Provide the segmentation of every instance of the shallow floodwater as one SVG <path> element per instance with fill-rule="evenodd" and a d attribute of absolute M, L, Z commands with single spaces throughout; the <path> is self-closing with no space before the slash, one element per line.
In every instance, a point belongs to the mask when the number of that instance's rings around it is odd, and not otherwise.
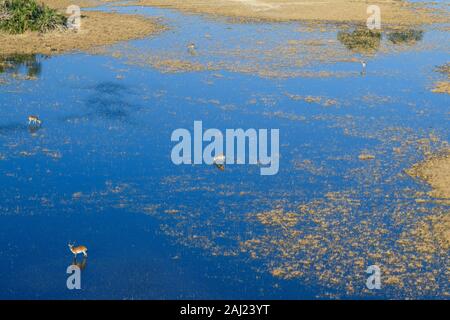
<path fill-rule="evenodd" d="M 371 54 L 354 52 L 338 39 L 339 26 L 323 25 L 320 31 L 300 23 L 237 23 L 160 9 L 134 7 L 114 7 L 120 12 L 160 16 L 170 29 L 162 34 L 87 53 L 75 53 L 52 57 L 34 56 L 9 57 L 0 79 L 0 298 L 90 299 L 241 298 L 253 299 L 350 297 L 365 298 L 445 297 L 448 293 L 448 254 L 431 253 L 431 258 L 411 247 L 401 246 L 399 238 L 412 245 L 416 239 L 407 236 L 417 221 L 434 214 L 448 213 L 448 208 L 427 198 L 428 186 L 406 175 L 403 171 L 449 141 L 449 95 L 432 93 L 433 83 L 443 78 L 435 68 L 448 62 L 449 37 L 444 26 L 424 27 L 414 43 L 395 45 L 385 36 Z M 202 120 L 204 128 L 280 129 L 280 171 L 274 176 L 260 176 L 258 165 L 227 165 L 224 171 L 208 165 L 174 165 L 171 161 L 171 132 L 179 127 L 192 131 L 194 120 Z M 307 65 L 292 63 L 297 59 L 281 49 L 287 40 L 314 40 L 329 41 L 339 50 L 339 59 L 312 59 L 310 50 L 300 52 Z M 82 266 L 82 290 L 68 290 L 66 268 L 74 262 L 66 243 L 86 244 L 89 255 L 84 264 L 80 255 L 76 262 Z M 387 277 L 403 277 L 400 284 L 394 281 L 375 291 L 365 288 L 366 267 L 379 263 Z M 27 116 L 36 113 L 44 121 L 40 129 L 27 126 Z M 171 70 L 173 61 L 189 61 L 197 70 Z M 283 220 L 289 211 L 296 213 L 295 224 Z M 408 264 L 412 258 L 423 259 L 421 266 Z M 359 160 L 360 154 L 372 154 L 376 159 Z M 367 60 L 367 70 L 361 74 L 361 59 Z M 196 43 L 195 53 L 187 50 L 188 43 Z M 308 210 L 317 216 L 307 217 Z M 414 282 L 425 275 L 427 280 Z"/>

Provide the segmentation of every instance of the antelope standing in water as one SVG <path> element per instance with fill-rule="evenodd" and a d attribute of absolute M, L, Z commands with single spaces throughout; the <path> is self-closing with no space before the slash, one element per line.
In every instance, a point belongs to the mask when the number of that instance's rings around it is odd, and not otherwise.
<path fill-rule="evenodd" d="M 28 116 L 28 121 L 29 125 L 33 124 L 35 125 L 39 125 L 43 122 L 38 118 L 38 116 L 37 116 L 32 115 Z"/>
<path fill-rule="evenodd" d="M 86 258 L 87 256 L 87 248 L 84 246 L 79 246 L 75 247 L 71 244 L 69 242 L 68 246 L 71 252 L 74 254 L 74 255 L 76 259 L 77 254 L 78 254 L 82 253 Z"/>

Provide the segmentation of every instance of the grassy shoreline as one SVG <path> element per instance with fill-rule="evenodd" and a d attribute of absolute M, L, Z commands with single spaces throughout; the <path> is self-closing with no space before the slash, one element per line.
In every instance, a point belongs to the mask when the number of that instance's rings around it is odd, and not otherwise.
<path fill-rule="evenodd" d="M 28 21 L 16 27 L 18 32 L 10 32 L 6 29 L 0 31 L 0 41 L 2 45 L 0 48 L 0 55 L 29 54 L 41 54 L 48 55 L 81 50 L 88 50 L 100 46 L 108 45 L 127 40 L 140 38 L 163 31 L 165 28 L 154 20 L 138 15 L 128 15 L 122 14 L 91 11 L 81 11 L 81 26 L 80 30 L 70 30 L 65 27 L 66 16 L 64 15 L 65 11 L 65 5 L 70 5 L 70 1 L 60 0 L 56 1 L 52 0 L 44 0 L 45 8 L 43 5 L 40 10 L 45 10 L 45 17 L 57 17 L 57 19 L 51 19 L 49 24 L 43 24 L 43 29 L 32 24 L 29 28 L 29 21 L 34 22 L 31 17 Z M 80 3 L 85 6 L 96 6 L 102 2 L 85 0 Z M 27 0 L 12 0 L 15 1 L 27 1 L 31 3 L 33 1 Z"/>

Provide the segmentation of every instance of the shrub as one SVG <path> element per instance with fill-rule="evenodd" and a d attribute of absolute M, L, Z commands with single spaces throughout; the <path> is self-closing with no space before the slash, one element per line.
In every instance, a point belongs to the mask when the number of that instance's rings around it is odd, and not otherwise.
<path fill-rule="evenodd" d="M 338 40 L 343 44 L 350 50 L 363 53 L 364 52 L 373 52 L 379 49 L 382 36 L 379 31 L 373 31 L 366 29 L 358 29 L 351 32 L 346 32 L 342 31 L 338 32 Z"/>
<path fill-rule="evenodd" d="M 0 30 L 2 30 L 14 34 L 24 33 L 26 31 L 35 31 L 44 32 L 59 28 L 64 28 L 67 20 L 65 16 L 59 13 L 54 9 L 48 7 L 42 4 L 37 3 L 36 0 L 0 0 Z"/>
<path fill-rule="evenodd" d="M 393 32 L 389 34 L 388 38 L 391 42 L 395 44 L 398 44 L 407 43 L 405 44 L 414 43 L 422 40 L 423 36 L 423 31 L 410 29 L 410 30 L 399 31 Z"/>

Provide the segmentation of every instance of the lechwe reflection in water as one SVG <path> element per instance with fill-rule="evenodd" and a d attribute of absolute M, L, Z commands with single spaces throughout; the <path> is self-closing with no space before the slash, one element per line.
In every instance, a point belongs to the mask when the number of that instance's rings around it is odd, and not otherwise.
<path fill-rule="evenodd" d="M 81 270 L 84 270 L 86 268 L 87 264 L 87 256 L 84 256 L 82 260 L 79 263 L 77 260 L 76 255 L 73 259 L 72 264 L 72 266 L 76 266 L 77 267 Z"/>

